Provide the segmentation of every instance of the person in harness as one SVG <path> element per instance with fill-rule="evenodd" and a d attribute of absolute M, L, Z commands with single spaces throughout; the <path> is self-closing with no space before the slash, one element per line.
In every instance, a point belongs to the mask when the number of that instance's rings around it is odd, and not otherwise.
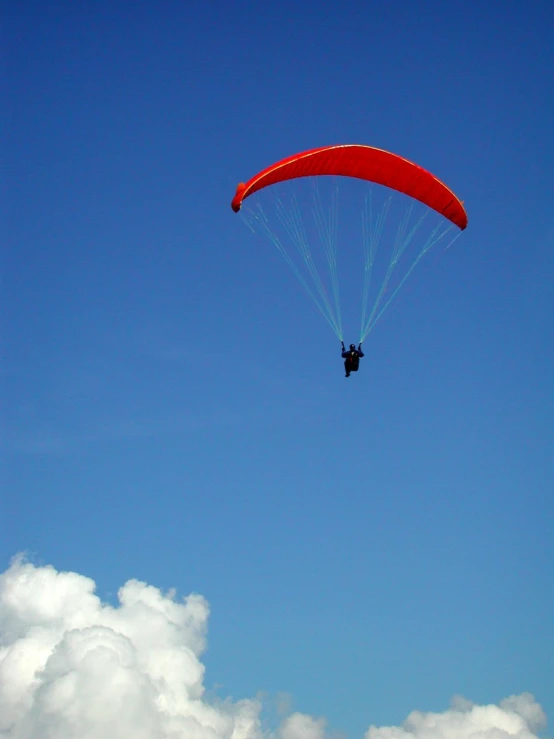
<path fill-rule="evenodd" d="M 341 356 L 345 359 L 344 365 L 345 369 L 345 376 L 349 377 L 351 372 L 357 372 L 359 368 L 359 361 L 364 355 L 361 348 L 361 341 L 357 349 L 354 344 L 350 344 L 349 350 L 346 350 L 343 340 L 341 342 L 342 352 Z"/>

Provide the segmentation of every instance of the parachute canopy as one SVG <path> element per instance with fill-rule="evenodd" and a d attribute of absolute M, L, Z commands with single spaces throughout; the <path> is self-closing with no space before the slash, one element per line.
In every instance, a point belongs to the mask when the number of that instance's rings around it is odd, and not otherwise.
<path fill-rule="evenodd" d="M 309 150 L 284 159 L 265 169 L 253 177 L 246 183 L 239 184 L 231 205 L 235 212 L 239 211 L 244 199 L 265 187 L 296 178 L 324 175 L 333 175 L 357 178 L 379 184 L 400 192 L 417 200 L 439 213 L 462 230 L 467 227 L 468 219 L 462 203 L 448 187 L 431 173 L 407 159 L 381 149 L 364 145 L 336 145 Z"/>
<path fill-rule="evenodd" d="M 295 276 L 338 338 L 343 341 L 342 321 L 345 307 L 348 312 L 358 290 L 361 304 L 360 342 L 364 341 L 422 259 L 440 244 L 447 250 L 467 226 L 468 220 L 463 204 L 447 186 L 431 173 L 403 157 L 367 145 L 338 145 L 309 150 L 286 158 L 268 167 L 244 183 L 239 184 L 231 205 L 252 232 L 263 237 L 277 248 Z M 354 245 L 360 243 L 360 262 L 356 264 Z M 341 306 L 341 292 L 348 298 L 348 304 Z"/>

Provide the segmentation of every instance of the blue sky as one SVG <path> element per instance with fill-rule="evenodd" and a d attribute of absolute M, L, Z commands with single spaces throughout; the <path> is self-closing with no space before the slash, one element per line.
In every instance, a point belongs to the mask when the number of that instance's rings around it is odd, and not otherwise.
<path fill-rule="evenodd" d="M 5 568 L 16 553 L 94 578 L 100 595 L 109 599 L 129 577 L 206 596 L 211 606 L 206 684 L 225 696 L 288 693 L 295 709 L 326 717 L 332 727 L 357 737 L 372 723 L 399 723 L 411 709 L 442 710 L 456 692 L 482 703 L 530 690 L 553 720 L 553 519 L 552 288 L 554 235 L 553 194 L 553 19 L 550 3 L 226 2 L 17 3 L 8 8 L 3 32 L 7 44 L 4 113 L 7 206 L 3 271 L 3 530 L 0 553 Z M 346 384 L 334 336 L 273 251 L 254 240 L 229 207 L 237 183 L 285 155 L 332 143 L 368 143 L 410 158 L 445 180 L 466 203 L 470 226 L 453 248 L 428 261 L 369 338 L 361 371 Z"/>

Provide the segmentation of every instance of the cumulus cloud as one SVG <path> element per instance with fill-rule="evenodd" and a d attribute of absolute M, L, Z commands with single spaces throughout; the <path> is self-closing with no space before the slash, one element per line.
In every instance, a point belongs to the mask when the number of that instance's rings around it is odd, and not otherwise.
<path fill-rule="evenodd" d="M 94 581 L 73 572 L 58 572 L 51 566 L 38 567 L 18 557 L 0 577 L 0 739 L 224 739 L 330 739 L 325 720 L 300 713 L 285 716 L 275 732 L 263 729 L 260 718 L 262 706 L 258 700 L 209 700 L 205 693 L 202 654 L 205 648 L 209 605 L 201 595 L 193 594 L 181 600 L 137 580 L 130 580 L 119 590 L 117 607 L 102 602 L 95 593 Z M 450 709 L 441 714 L 413 712 L 401 727 L 370 727 L 364 739 L 536 739 L 536 733 L 546 724 L 543 710 L 529 693 L 508 698 L 497 705 L 479 706 L 458 697 Z"/>
<path fill-rule="evenodd" d="M 94 581 L 75 573 L 58 572 L 52 567 L 36 567 L 19 557 L 0 578 L 0 737 L 12 739 L 129 739 L 257 739 L 260 735 L 260 703 L 255 700 L 209 702 L 204 699 L 204 667 L 200 660 L 205 644 L 209 606 L 202 596 L 194 594 L 177 603 L 174 593 L 164 594 L 157 589 L 135 580 L 128 581 L 118 592 L 119 607 L 112 607 L 96 597 Z"/>
<path fill-rule="evenodd" d="M 442 713 L 427 713 L 416 711 L 412 712 L 401 727 L 392 726 L 382 727 L 371 726 L 365 735 L 365 739 L 536 739 L 536 733 L 546 726 L 546 717 L 540 706 L 531 694 L 526 693 L 507 698 L 498 705 L 476 705 L 466 699 L 458 697 L 453 701 L 452 708 Z"/>
<path fill-rule="evenodd" d="M 326 723 L 324 719 L 315 719 L 308 715 L 296 712 L 284 720 L 279 730 L 279 739 L 324 739 Z"/>

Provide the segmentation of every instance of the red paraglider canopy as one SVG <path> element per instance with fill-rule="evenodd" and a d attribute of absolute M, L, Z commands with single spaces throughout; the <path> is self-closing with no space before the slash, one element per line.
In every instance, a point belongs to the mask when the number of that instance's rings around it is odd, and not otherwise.
<path fill-rule="evenodd" d="M 384 150 L 364 145 L 336 145 L 306 151 L 281 160 L 257 174 L 246 183 L 239 184 L 231 205 L 235 213 L 239 211 L 244 199 L 264 187 L 295 178 L 323 175 L 332 175 L 352 177 L 380 184 L 405 194 L 423 203 L 441 214 L 461 229 L 465 229 L 468 222 L 467 215 L 462 203 L 448 187 L 432 174 L 409 160 Z"/>

